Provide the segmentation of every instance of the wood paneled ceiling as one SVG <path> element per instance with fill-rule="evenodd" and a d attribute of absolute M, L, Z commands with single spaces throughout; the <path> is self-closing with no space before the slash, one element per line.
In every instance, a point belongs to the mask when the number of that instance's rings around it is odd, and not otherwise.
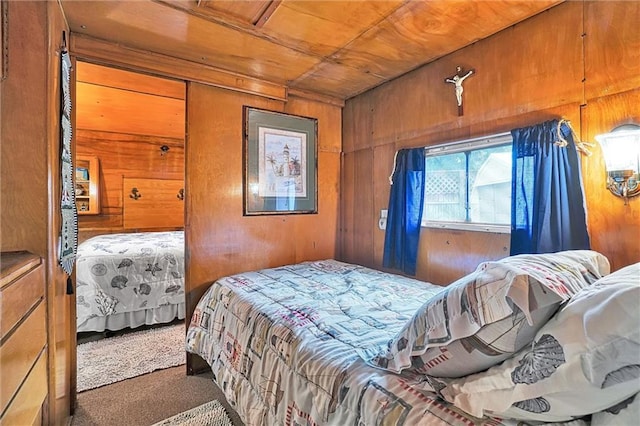
<path fill-rule="evenodd" d="M 231 1 L 227 0 L 178 0 L 94 1 L 60 0 L 72 33 L 110 41 L 127 47 L 149 51 L 211 66 L 223 70 L 281 85 L 291 89 L 313 92 L 342 99 L 347 99 L 539 13 L 563 0 L 524 0 L 330 0 L 326 1 L 296 0 Z"/>

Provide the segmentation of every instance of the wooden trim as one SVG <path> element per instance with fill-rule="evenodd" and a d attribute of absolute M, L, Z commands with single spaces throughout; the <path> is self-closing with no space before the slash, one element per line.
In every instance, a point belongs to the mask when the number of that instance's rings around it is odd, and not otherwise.
<path fill-rule="evenodd" d="M 3 1 L 0 7 L 0 36 L 1 50 L 0 54 L 1 58 L 1 80 L 5 80 L 8 75 L 9 58 L 8 19 L 8 2 Z"/>
<path fill-rule="evenodd" d="M 214 67 L 161 54 L 137 49 L 72 32 L 70 39 L 70 51 L 77 59 L 129 69 L 144 71 L 158 75 L 191 81 L 213 86 L 283 101 L 287 100 L 287 90 L 286 86 L 262 80 L 252 77 L 219 69 Z"/>
<path fill-rule="evenodd" d="M 255 27 L 260 28 L 264 26 L 271 16 L 279 6 L 282 0 L 271 0 L 265 10 L 263 10 L 261 14 L 253 21 Z"/>
<path fill-rule="evenodd" d="M 78 215 L 98 215 L 101 213 L 100 206 L 100 177 L 99 160 L 97 156 L 76 155 L 74 167 L 74 179 L 76 191 L 76 203 Z M 81 179 L 76 175 L 77 169 L 85 165 L 89 174 L 87 179 Z M 78 185 L 88 186 L 86 195 L 78 193 Z M 84 210 L 80 208 L 83 204 L 88 203 L 88 208 Z"/>

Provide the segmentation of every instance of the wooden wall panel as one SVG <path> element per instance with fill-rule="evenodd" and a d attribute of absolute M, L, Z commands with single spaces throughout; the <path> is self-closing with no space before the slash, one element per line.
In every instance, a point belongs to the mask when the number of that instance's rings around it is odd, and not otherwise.
<path fill-rule="evenodd" d="M 340 207 L 340 247 L 339 258 L 348 262 L 355 258 L 355 251 L 356 251 L 354 234 L 355 222 L 357 215 L 355 200 L 355 152 L 343 153 L 341 165 L 341 178 Z"/>
<path fill-rule="evenodd" d="M 339 169 L 339 154 L 336 149 L 341 133 L 339 121 L 341 108 L 298 99 L 287 105 L 282 103 L 190 82 L 188 90 L 188 134 L 186 160 L 186 216 L 185 232 L 187 251 L 186 279 L 187 283 L 187 316 L 213 280 L 233 273 L 315 259 L 334 258 L 336 251 L 336 228 L 338 219 Z M 242 117 L 244 105 L 318 118 L 320 152 L 318 161 L 319 203 L 318 214 L 306 215 L 243 216 L 243 162 Z"/>
<path fill-rule="evenodd" d="M 348 192 L 343 192 L 342 217 L 342 234 L 346 233 L 354 238 L 342 241 L 342 248 L 341 259 L 348 262 L 368 266 L 374 265 L 374 221 L 377 225 L 377 217 L 371 208 L 374 196 L 371 183 L 373 174 L 371 166 L 373 159 L 373 150 L 367 149 L 345 154 L 344 161 L 343 187 Z"/>
<path fill-rule="evenodd" d="M 404 76 L 372 90 L 373 145 L 423 138 L 433 132 L 456 129 L 487 122 L 511 115 L 517 115 L 565 104 L 582 101 L 582 2 L 567 2 L 488 38 L 444 57 Z M 459 118 L 453 85 L 445 83 L 444 79 L 454 74 L 458 65 L 465 70 L 473 68 L 477 71 L 464 82 L 463 102 L 464 115 Z M 562 31 L 548 31 L 549 27 L 562 27 Z M 455 138 L 460 139 L 471 136 L 458 133 Z"/>
<path fill-rule="evenodd" d="M 340 185 L 340 153 L 321 151 L 318 155 L 319 184 L 318 191 L 318 213 L 314 215 L 302 215 L 296 216 L 294 224 L 294 235 L 303 237 L 295 239 L 295 263 L 304 261 L 336 257 L 338 241 L 339 203 Z"/>
<path fill-rule="evenodd" d="M 102 229 L 123 230 L 124 226 L 122 215 L 123 200 L 130 193 L 123 186 L 123 177 L 132 177 L 158 179 L 184 179 L 184 139 L 176 139 L 85 130 L 76 131 L 77 146 L 76 153 L 80 155 L 96 155 L 100 161 L 100 191 L 101 215 L 80 216 L 80 223 L 82 230 Z M 161 145 L 169 146 L 169 151 L 162 156 Z"/>
<path fill-rule="evenodd" d="M 303 98 L 294 96 L 290 96 L 283 109 L 285 113 L 316 118 L 318 119 L 318 152 L 330 152 L 337 153 L 341 152 L 341 141 L 342 119 L 341 109 L 328 103 L 313 101 Z"/>
<path fill-rule="evenodd" d="M 367 148 L 371 143 L 374 137 L 373 130 L 373 110 L 371 104 L 373 92 L 368 92 L 358 97 L 358 102 L 347 102 L 342 113 L 352 118 L 352 119 L 343 123 L 343 144 L 342 148 L 344 152 L 349 153 L 359 149 Z"/>
<path fill-rule="evenodd" d="M 151 95 L 133 91 L 78 82 L 77 86 L 77 99 L 76 106 L 78 110 L 76 128 L 119 133 L 178 138 L 184 137 L 184 100 Z"/>
<path fill-rule="evenodd" d="M 342 194 L 343 224 L 341 231 L 342 258 L 348 261 L 373 258 L 373 266 L 382 268 L 384 233 L 377 228 L 378 212 L 388 204 L 387 170 L 391 168 L 394 152 L 400 148 L 430 145 L 502 132 L 555 118 L 568 118 L 584 140 L 591 141 L 596 133 L 606 131 L 625 120 L 639 122 L 637 90 L 638 84 L 637 35 L 627 36 L 635 24 L 637 5 L 626 6 L 621 2 L 566 2 L 541 14 L 347 101 L 343 115 L 345 161 L 343 167 Z M 600 157 L 596 147 L 593 157 L 582 157 L 592 246 L 612 258 L 614 267 L 618 268 L 638 259 L 638 198 L 625 207 L 621 201 L 606 193 Z M 474 270 L 480 261 L 501 258 L 509 254 L 509 235 L 430 229 L 423 229 L 420 245 L 417 278 L 445 285 Z M 465 69 L 475 68 L 477 73 L 464 82 L 464 116 L 458 118 L 453 87 L 442 80 L 453 74 L 458 64 Z M 599 16 L 616 21 L 623 36 L 604 34 L 606 28 L 595 23 Z M 361 193 L 363 183 L 357 179 L 363 169 L 373 170 L 368 185 L 373 188 L 373 198 Z M 628 92 L 605 98 L 585 99 L 585 90 L 591 78 L 593 85 L 586 93 L 600 94 L 612 90 Z M 585 38 L 587 53 L 583 55 L 583 13 L 586 20 L 584 24 L 594 36 Z M 356 218 L 367 221 L 374 218 L 367 233 L 356 224 Z M 615 75 L 608 60 L 625 68 Z M 628 44 L 620 43 L 620 37 L 629 40 Z M 613 75 L 621 77 L 613 84 Z M 562 27 L 561 32 L 548 30 Z M 588 82 L 583 81 L 585 68 Z M 367 152 L 374 148 L 372 158 Z"/>
<path fill-rule="evenodd" d="M 640 86 L 640 32 L 637 24 L 640 20 L 640 2 L 634 1 L 587 1 L 585 5 L 585 93 L 586 100 L 630 90 Z"/>
<path fill-rule="evenodd" d="M 373 264 L 381 266 L 383 261 L 385 230 L 381 230 L 377 225 L 380 215 L 380 211 L 388 208 L 390 189 L 389 177 L 392 173 L 394 156 L 396 151 L 394 143 L 380 146 L 374 148 L 373 155 L 373 212 L 372 212 L 375 224 L 373 231 Z"/>
<path fill-rule="evenodd" d="M 0 182 L 0 243 L 2 251 L 26 250 L 45 258 L 47 253 L 48 199 L 47 124 L 48 104 L 42 100 L 47 98 L 46 85 L 42 77 L 47 74 L 48 55 L 44 54 L 35 55 L 31 52 L 47 52 L 47 18 L 46 9 L 32 2 L 18 5 L 7 3 L 9 24 L 6 28 L 8 39 L 8 69 L 7 78 L 1 82 L 2 117 L 1 126 L 2 142 L 0 146 L 0 168 L 2 175 Z"/>
<path fill-rule="evenodd" d="M 318 118 L 318 213 L 314 215 L 301 215 L 296 217 L 295 226 L 295 235 L 305 235 L 305 238 L 295 238 L 295 262 L 300 262 L 305 260 L 325 258 L 331 253 L 334 258 L 337 248 L 339 212 L 342 116 L 340 107 L 322 102 L 313 101 L 294 96 L 290 96 L 284 107 L 285 113 Z"/>
<path fill-rule="evenodd" d="M 429 228 L 422 230 L 418 255 L 418 264 L 416 276 L 435 284 L 445 286 L 453 282 L 457 279 L 475 270 L 480 262 L 500 259 L 509 255 L 510 235 L 505 234 L 436 229 Z"/>
<path fill-rule="evenodd" d="M 76 154 L 81 155 L 90 155 L 98 157 L 100 164 L 100 214 L 80 216 L 81 241 L 98 230 L 105 232 L 121 232 L 129 230 L 123 220 L 123 200 L 129 196 L 129 189 L 123 188 L 123 178 L 184 179 L 184 146 L 186 113 L 185 109 L 186 83 L 82 62 L 78 62 L 79 82 L 77 86 L 78 100 L 76 108 Z M 166 229 L 175 228 L 174 223 L 167 223 Z M 170 148 L 166 153 L 161 150 L 162 145 Z"/>
<path fill-rule="evenodd" d="M 48 330 L 44 333 L 50 349 L 46 357 L 48 372 L 48 410 L 44 413 L 45 421 L 55 424 L 66 424 L 74 397 L 71 390 L 72 362 L 71 346 L 75 347 L 70 334 L 71 324 L 65 278 L 57 259 L 60 225 L 60 169 L 59 165 L 60 129 L 59 117 L 60 95 L 60 49 L 63 31 L 69 32 L 59 6 L 56 2 L 5 2 L 8 13 L 6 48 L 8 70 L 0 92 L 2 117 L 1 123 L 0 166 L 0 243 L 2 251 L 27 250 L 45 259 L 47 297 L 46 304 Z"/>
<path fill-rule="evenodd" d="M 587 201 L 589 228 L 592 248 L 606 255 L 611 261 L 613 270 L 640 261 L 640 196 L 629 199 L 628 205 L 624 205 L 624 201 L 610 193 L 606 188 L 606 173 L 601 148 L 596 144 L 593 149 L 594 155 L 583 160 L 583 173 Z M 608 132 L 619 125 L 631 123 L 640 125 L 640 87 L 626 92 L 590 100 L 583 111 L 583 135 L 586 140 L 594 141 L 595 135 Z"/>
<path fill-rule="evenodd" d="M 125 193 L 123 203 L 123 220 L 125 229 L 143 231 L 152 228 L 157 229 L 167 227 L 182 228 L 184 224 L 184 201 L 180 197 L 184 197 L 184 180 L 137 178 L 123 178 L 123 186 Z"/>
<path fill-rule="evenodd" d="M 374 230 L 377 223 L 377 217 L 371 208 L 362 209 L 361 206 L 371 206 L 374 200 L 373 187 L 371 184 L 373 180 L 373 170 L 371 166 L 373 163 L 373 149 L 366 149 L 354 152 L 354 190 L 353 194 L 354 198 L 354 214 L 353 233 L 355 241 L 357 241 L 355 253 L 351 261 L 354 263 L 366 266 L 373 266 Z"/>

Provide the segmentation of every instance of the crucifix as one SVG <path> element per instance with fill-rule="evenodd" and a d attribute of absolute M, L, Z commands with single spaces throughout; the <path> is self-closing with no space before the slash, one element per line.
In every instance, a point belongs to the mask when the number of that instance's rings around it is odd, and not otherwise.
<path fill-rule="evenodd" d="M 458 110 L 458 116 L 463 116 L 462 94 L 464 90 L 462 84 L 464 80 L 476 71 L 473 69 L 469 70 L 466 74 L 462 75 L 462 68 L 459 66 L 456 68 L 457 72 L 454 76 L 444 79 L 445 83 L 450 83 L 454 84 L 455 88 L 455 95 L 457 100 Z"/>

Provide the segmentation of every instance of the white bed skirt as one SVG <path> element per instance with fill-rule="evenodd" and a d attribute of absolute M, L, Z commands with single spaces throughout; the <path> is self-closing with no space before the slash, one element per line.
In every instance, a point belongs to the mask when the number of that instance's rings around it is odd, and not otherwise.
<path fill-rule="evenodd" d="M 106 330 L 115 331 L 127 328 L 135 328 L 144 325 L 148 325 L 168 323 L 176 319 L 185 319 L 185 303 L 172 305 L 164 305 L 157 308 L 131 312 L 126 312 L 103 317 L 94 317 L 89 319 L 82 324 L 78 324 L 77 332 L 101 332 Z"/>

